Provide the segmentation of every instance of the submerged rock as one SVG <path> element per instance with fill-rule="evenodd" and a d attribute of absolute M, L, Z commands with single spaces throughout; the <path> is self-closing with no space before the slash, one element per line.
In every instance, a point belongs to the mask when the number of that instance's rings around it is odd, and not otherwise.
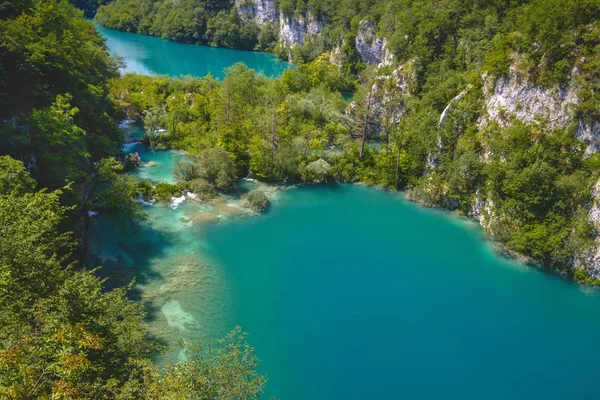
<path fill-rule="evenodd" d="M 199 328 L 199 325 L 195 318 L 189 313 L 185 312 L 181 307 L 179 301 L 175 300 L 169 300 L 162 306 L 161 311 L 165 317 L 169 326 L 177 328 L 182 332 L 186 331 L 190 328 Z"/>

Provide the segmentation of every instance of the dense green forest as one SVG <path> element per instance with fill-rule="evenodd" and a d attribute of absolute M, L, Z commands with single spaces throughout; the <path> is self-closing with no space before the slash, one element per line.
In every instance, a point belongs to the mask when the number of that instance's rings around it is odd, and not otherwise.
<path fill-rule="evenodd" d="M 244 24 L 232 6 L 231 1 L 217 0 L 181 0 L 175 3 L 171 1 L 135 0 L 126 0 L 109 4 L 98 11 L 95 18 L 97 22 L 104 26 L 129 32 L 148 34 L 186 43 L 208 44 L 212 46 L 225 47 L 252 50 L 257 46 L 260 30 L 255 23 Z"/>
<path fill-rule="evenodd" d="M 128 287 L 108 292 L 94 272 L 82 268 L 87 210 L 117 214 L 126 227 L 144 218 L 143 208 L 133 200 L 140 195 L 164 200 L 187 189 L 205 200 L 235 188 L 236 178 L 249 175 L 272 183 L 362 182 L 405 192 L 410 198 L 471 216 L 477 197 L 483 195 L 494 206 L 487 216 L 487 231 L 508 249 L 585 281 L 593 282 L 585 268 L 572 269 L 573 257 L 582 257 L 595 240 L 595 228 L 587 219 L 593 188 L 600 176 L 600 155 L 584 158 L 585 145 L 577 138 L 574 124 L 557 127 L 546 121 L 478 124 L 483 114 L 485 85 L 515 68 L 541 89 L 568 83 L 576 86 L 579 100 L 573 113 L 584 122 L 599 118 L 600 4 L 592 0 L 348 1 L 279 1 L 276 6 L 287 16 L 313 15 L 328 21 L 318 37 L 291 50 L 298 65 L 277 79 L 268 79 L 240 64 L 229 67 L 225 80 L 118 75 L 119 62 L 111 57 L 93 25 L 66 0 L 0 0 L 0 222 L 0 398 L 255 398 L 266 380 L 255 372 L 258 362 L 240 330 L 236 330 L 218 346 L 208 348 L 190 342 L 186 362 L 160 370 L 149 360 L 161 347 L 149 339 L 141 306 L 127 298 Z M 285 52 L 277 43 L 277 26 L 244 22 L 230 2 L 199 0 L 117 0 L 99 8 L 96 18 L 101 24 L 123 30 L 150 34 L 190 43 Z M 155 148 L 175 148 L 187 151 L 190 158 L 176 166 L 177 184 L 139 182 L 121 172 L 133 166 L 120 149 L 123 137 L 115 121 L 131 118 L 145 126 L 147 144 Z M 374 23 L 394 54 L 393 64 L 379 67 L 363 64 L 354 44 L 360 23 L 364 18 Z M 71 2 L 90 15 L 105 1 Z M 252 207 L 261 211 L 269 200 L 256 193 L 249 198 Z M 331 62 L 328 51 L 340 47 L 342 65 Z M 458 93 L 444 121 L 439 116 Z M 345 101 L 341 92 L 356 92 L 352 101 Z"/>

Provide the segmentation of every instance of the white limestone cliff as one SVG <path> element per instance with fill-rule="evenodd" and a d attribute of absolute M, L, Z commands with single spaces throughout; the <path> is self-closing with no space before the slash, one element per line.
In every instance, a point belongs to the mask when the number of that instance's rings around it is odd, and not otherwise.
<path fill-rule="evenodd" d="M 238 15 L 246 22 L 250 20 L 254 20 L 260 28 L 269 23 L 273 25 L 279 18 L 279 12 L 275 0 L 236 0 L 235 4 L 237 8 Z"/>
<path fill-rule="evenodd" d="M 379 67 L 392 64 L 394 60 L 393 54 L 391 52 L 388 48 L 388 43 L 387 39 L 381 37 L 377 37 L 377 30 L 374 24 L 366 20 L 362 20 L 359 25 L 356 36 L 355 44 L 362 61 L 366 64 L 374 64 Z"/>
<path fill-rule="evenodd" d="M 286 16 L 280 13 L 279 20 L 279 40 L 286 48 L 292 48 L 298 45 L 303 45 L 309 40 L 314 39 L 320 32 L 325 25 L 324 21 L 318 19 L 308 12 L 307 15 L 299 17 L 291 16 Z"/>

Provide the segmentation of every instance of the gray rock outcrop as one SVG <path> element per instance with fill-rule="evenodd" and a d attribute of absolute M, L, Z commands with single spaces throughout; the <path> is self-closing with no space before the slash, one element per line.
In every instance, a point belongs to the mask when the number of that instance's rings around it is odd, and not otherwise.
<path fill-rule="evenodd" d="M 280 28 L 279 35 L 279 40 L 285 47 L 292 48 L 298 45 L 302 45 L 309 40 L 313 39 L 318 35 L 325 24 L 324 21 L 317 19 L 309 13 L 307 15 L 299 18 L 280 14 L 279 19 Z"/>
<path fill-rule="evenodd" d="M 551 127 L 557 128 L 575 124 L 577 128 L 576 134 L 578 138 L 586 144 L 585 157 L 589 157 L 600 150 L 600 123 L 596 122 L 589 123 L 575 119 L 574 111 L 579 101 L 576 84 L 564 85 L 559 85 L 549 88 L 544 88 L 530 82 L 526 76 L 518 72 L 513 64 L 510 69 L 508 76 L 498 78 L 494 83 L 489 76 L 484 76 L 485 113 L 479 121 L 479 126 L 484 127 L 493 121 L 503 126 L 510 125 L 515 119 L 527 123 L 540 123 L 544 121 Z"/>
<path fill-rule="evenodd" d="M 600 280 L 600 235 L 597 233 L 600 233 L 600 179 L 592 190 L 593 200 L 588 213 L 588 220 L 593 225 L 596 235 L 593 245 L 581 255 L 575 258 L 572 265 L 577 268 L 584 268 L 593 277 Z"/>
<path fill-rule="evenodd" d="M 377 37 L 377 30 L 374 24 L 368 21 L 364 20 L 360 22 L 357 32 L 355 44 L 362 61 L 366 64 L 376 64 L 378 67 L 392 64 L 394 59 L 392 54 L 387 47 L 388 42 L 386 38 Z"/>
<path fill-rule="evenodd" d="M 279 19 L 279 12 L 275 0 L 236 0 L 235 2 L 238 14 L 246 22 L 253 19 L 260 28 L 269 23 L 272 25 Z"/>

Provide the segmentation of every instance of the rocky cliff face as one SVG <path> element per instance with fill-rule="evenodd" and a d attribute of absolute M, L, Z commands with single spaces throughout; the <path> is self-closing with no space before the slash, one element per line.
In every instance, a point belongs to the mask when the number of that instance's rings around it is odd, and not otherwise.
<path fill-rule="evenodd" d="M 585 153 L 586 158 L 600 150 L 600 122 L 588 123 L 575 119 L 574 110 L 579 101 L 575 84 L 557 86 L 550 88 L 543 88 L 530 82 L 527 77 L 519 73 L 513 65 L 508 76 L 501 77 L 494 82 L 488 77 L 484 77 L 485 112 L 479 122 L 480 127 L 484 127 L 493 120 L 503 126 L 510 125 L 515 119 L 527 123 L 537 123 L 545 121 L 552 127 L 564 127 L 570 124 L 575 124 L 577 128 L 576 134 L 587 146 Z"/>
<path fill-rule="evenodd" d="M 594 243 L 591 248 L 584 252 L 584 254 L 574 259 L 573 264 L 576 268 L 585 268 L 591 276 L 597 279 L 600 279 L 600 235 L 597 234 L 600 230 L 600 179 L 592 190 L 593 200 L 588 213 L 588 218 L 595 230 L 597 235 L 594 240 Z"/>
<path fill-rule="evenodd" d="M 506 127 L 517 120 L 527 123 L 547 123 L 549 127 L 556 128 L 571 127 L 576 130 L 576 135 L 586 146 L 584 158 L 589 157 L 600 150 L 600 121 L 587 122 L 576 118 L 575 109 L 579 103 L 578 90 L 574 79 L 567 85 L 544 88 L 531 83 L 527 76 L 519 73 L 513 65 L 508 75 L 494 80 L 488 76 L 484 76 L 483 94 L 484 98 L 484 113 L 478 122 L 480 129 L 493 122 Z M 480 223 L 485 230 L 489 231 L 491 222 L 501 216 L 494 215 L 494 204 L 486 194 L 477 191 L 472 208 L 472 214 Z M 577 268 L 585 268 L 592 277 L 600 279 L 600 234 L 595 240 L 595 244 L 581 255 L 573 259 L 573 266 Z M 600 180 L 592 191 L 593 200 L 589 207 L 588 219 L 595 228 L 596 232 L 600 232 Z M 489 154 L 483 154 L 484 161 L 489 158 Z M 439 122 L 443 126 L 444 114 Z"/>
<path fill-rule="evenodd" d="M 387 39 L 379 37 L 377 37 L 377 30 L 374 24 L 368 21 L 364 20 L 360 22 L 357 32 L 355 44 L 362 61 L 366 64 L 375 64 L 379 66 L 390 65 L 393 63 L 394 59 L 392 54 L 387 47 Z"/>
<path fill-rule="evenodd" d="M 324 21 L 317 19 L 309 13 L 307 15 L 298 18 L 289 16 L 287 17 L 280 13 L 279 22 L 280 26 L 279 37 L 280 42 L 285 46 L 289 48 L 305 44 L 305 42 L 314 38 L 320 33 L 325 24 Z"/>
<path fill-rule="evenodd" d="M 299 45 L 304 45 L 307 41 L 312 40 L 320 33 L 325 24 L 324 18 L 317 18 L 308 11 L 305 15 L 297 16 L 286 16 L 278 10 L 275 0 L 235 0 L 238 15 L 246 22 L 253 21 L 260 27 L 269 24 L 274 27 L 278 22 L 279 26 L 279 41 L 284 47 L 289 49 Z"/>
<path fill-rule="evenodd" d="M 337 67 L 342 67 L 343 64 L 345 60 L 345 56 L 342 52 L 342 45 L 339 45 L 335 47 L 330 51 L 329 61 L 333 64 L 339 66 Z"/>
<path fill-rule="evenodd" d="M 388 75 L 384 75 L 376 77 L 372 84 L 370 90 L 372 102 L 371 101 L 369 124 L 370 128 L 369 135 L 372 138 L 387 139 L 383 136 L 386 126 L 399 124 L 406 114 L 406 105 L 404 101 L 404 96 L 409 94 L 409 86 L 407 77 L 408 73 L 405 71 L 403 66 L 399 66 Z M 353 101 L 346 111 L 349 116 L 355 118 L 357 104 Z"/>
<path fill-rule="evenodd" d="M 255 21 L 258 26 L 262 27 L 268 23 L 273 24 L 279 19 L 279 12 L 275 0 L 236 0 L 235 4 L 237 8 L 238 15 L 246 22 L 251 20 Z"/>
<path fill-rule="evenodd" d="M 495 216 L 494 213 L 494 202 L 489 197 L 484 200 L 480 195 L 480 191 L 477 191 L 474 203 L 472 209 L 472 214 L 474 218 L 478 220 L 481 226 L 487 231 L 489 231 L 490 223 Z"/>

